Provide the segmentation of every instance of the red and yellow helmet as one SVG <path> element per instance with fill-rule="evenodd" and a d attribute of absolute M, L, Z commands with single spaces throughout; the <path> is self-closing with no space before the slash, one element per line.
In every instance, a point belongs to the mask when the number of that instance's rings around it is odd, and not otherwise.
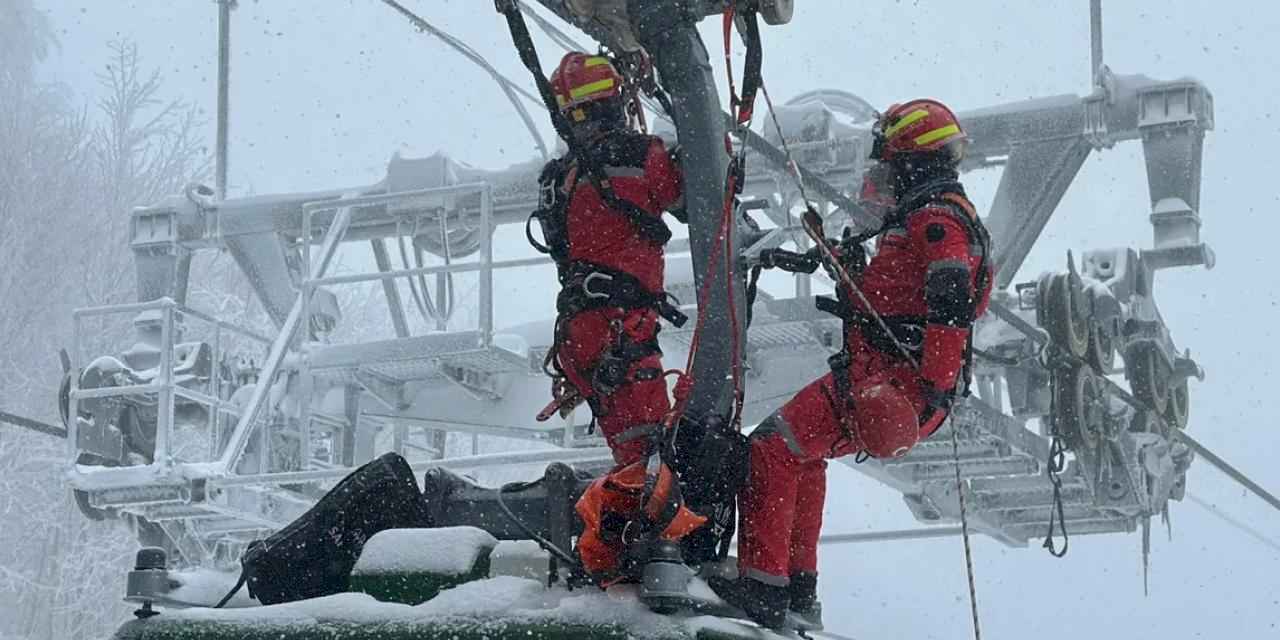
<path fill-rule="evenodd" d="M 621 96 L 623 89 L 623 78 L 606 57 L 577 52 L 570 52 L 563 57 L 559 65 L 549 79 L 561 112 L 573 116 L 573 111 L 588 104 L 601 102 Z M 574 120 L 581 121 L 582 117 L 575 117 Z"/>
<path fill-rule="evenodd" d="M 947 106 L 933 99 L 918 99 L 891 106 L 878 120 L 873 131 L 874 137 L 871 160 L 888 161 L 898 154 L 936 151 L 956 145 L 968 140 L 956 116 Z"/>

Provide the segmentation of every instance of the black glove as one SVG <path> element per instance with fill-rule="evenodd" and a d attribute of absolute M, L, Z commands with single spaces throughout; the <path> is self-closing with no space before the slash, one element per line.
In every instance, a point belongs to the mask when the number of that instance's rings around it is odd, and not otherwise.
<path fill-rule="evenodd" d="M 821 263 L 816 252 L 797 253 L 778 248 L 763 250 L 760 254 L 760 266 L 767 268 L 777 268 L 788 272 L 813 274 Z"/>

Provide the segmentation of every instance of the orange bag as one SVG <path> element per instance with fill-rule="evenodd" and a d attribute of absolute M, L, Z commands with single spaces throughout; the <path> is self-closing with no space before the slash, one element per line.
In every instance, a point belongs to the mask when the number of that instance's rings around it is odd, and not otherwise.
<path fill-rule="evenodd" d="M 588 573 L 603 585 L 626 577 L 628 567 L 623 566 L 623 555 L 628 544 L 635 542 L 645 530 L 666 524 L 658 535 L 660 539 L 676 541 L 704 525 L 708 520 L 684 506 L 675 474 L 664 463 L 656 462 L 655 480 L 648 500 L 644 500 L 649 463 L 657 458 L 651 458 L 617 468 L 592 482 L 574 507 L 584 523 L 584 531 L 578 542 L 578 552 Z"/>

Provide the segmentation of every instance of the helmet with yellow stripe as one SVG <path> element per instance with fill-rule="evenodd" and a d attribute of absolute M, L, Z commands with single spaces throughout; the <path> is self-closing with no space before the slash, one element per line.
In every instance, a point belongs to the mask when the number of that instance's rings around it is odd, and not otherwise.
<path fill-rule="evenodd" d="M 956 162 L 960 160 L 967 137 L 954 113 L 942 103 L 932 99 L 917 99 L 891 106 L 878 120 L 873 131 L 874 137 L 871 159 L 882 161 L 891 161 L 900 154 L 924 154 L 947 150 Z"/>
<path fill-rule="evenodd" d="M 613 116 L 622 112 L 623 78 L 606 57 L 578 52 L 570 52 L 563 57 L 559 65 L 550 78 L 550 83 L 561 111 L 574 123 L 580 123 L 591 118 L 603 107 Z"/>

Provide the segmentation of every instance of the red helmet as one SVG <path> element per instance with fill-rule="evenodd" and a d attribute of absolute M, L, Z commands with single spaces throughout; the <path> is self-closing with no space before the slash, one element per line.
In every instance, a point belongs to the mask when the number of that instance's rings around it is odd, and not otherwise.
<path fill-rule="evenodd" d="M 882 380 L 858 389 L 854 400 L 857 434 L 864 451 L 878 459 L 896 458 L 906 454 L 919 439 L 919 427 L 918 416 L 912 404 L 900 390 L 889 380 Z"/>
<path fill-rule="evenodd" d="M 954 113 L 942 103 L 932 99 L 918 99 L 891 106 L 880 118 L 873 129 L 874 141 L 870 159 L 888 161 L 898 154 L 936 151 L 948 147 L 952 148 L 968 139 Z"/>
<path fill-rule="evenodd" d="M 574 111 L 585 105 L 616 98 L 622 95 L 623 79 L 607 58 L 603 56 L 595 56 L 580 52 L 570 52 L 563 57 L 559 65 L 549 79 L 561 112 L 572 116 L 575 121 L 582 121 L 586 116 L 579 117 Z"/>

